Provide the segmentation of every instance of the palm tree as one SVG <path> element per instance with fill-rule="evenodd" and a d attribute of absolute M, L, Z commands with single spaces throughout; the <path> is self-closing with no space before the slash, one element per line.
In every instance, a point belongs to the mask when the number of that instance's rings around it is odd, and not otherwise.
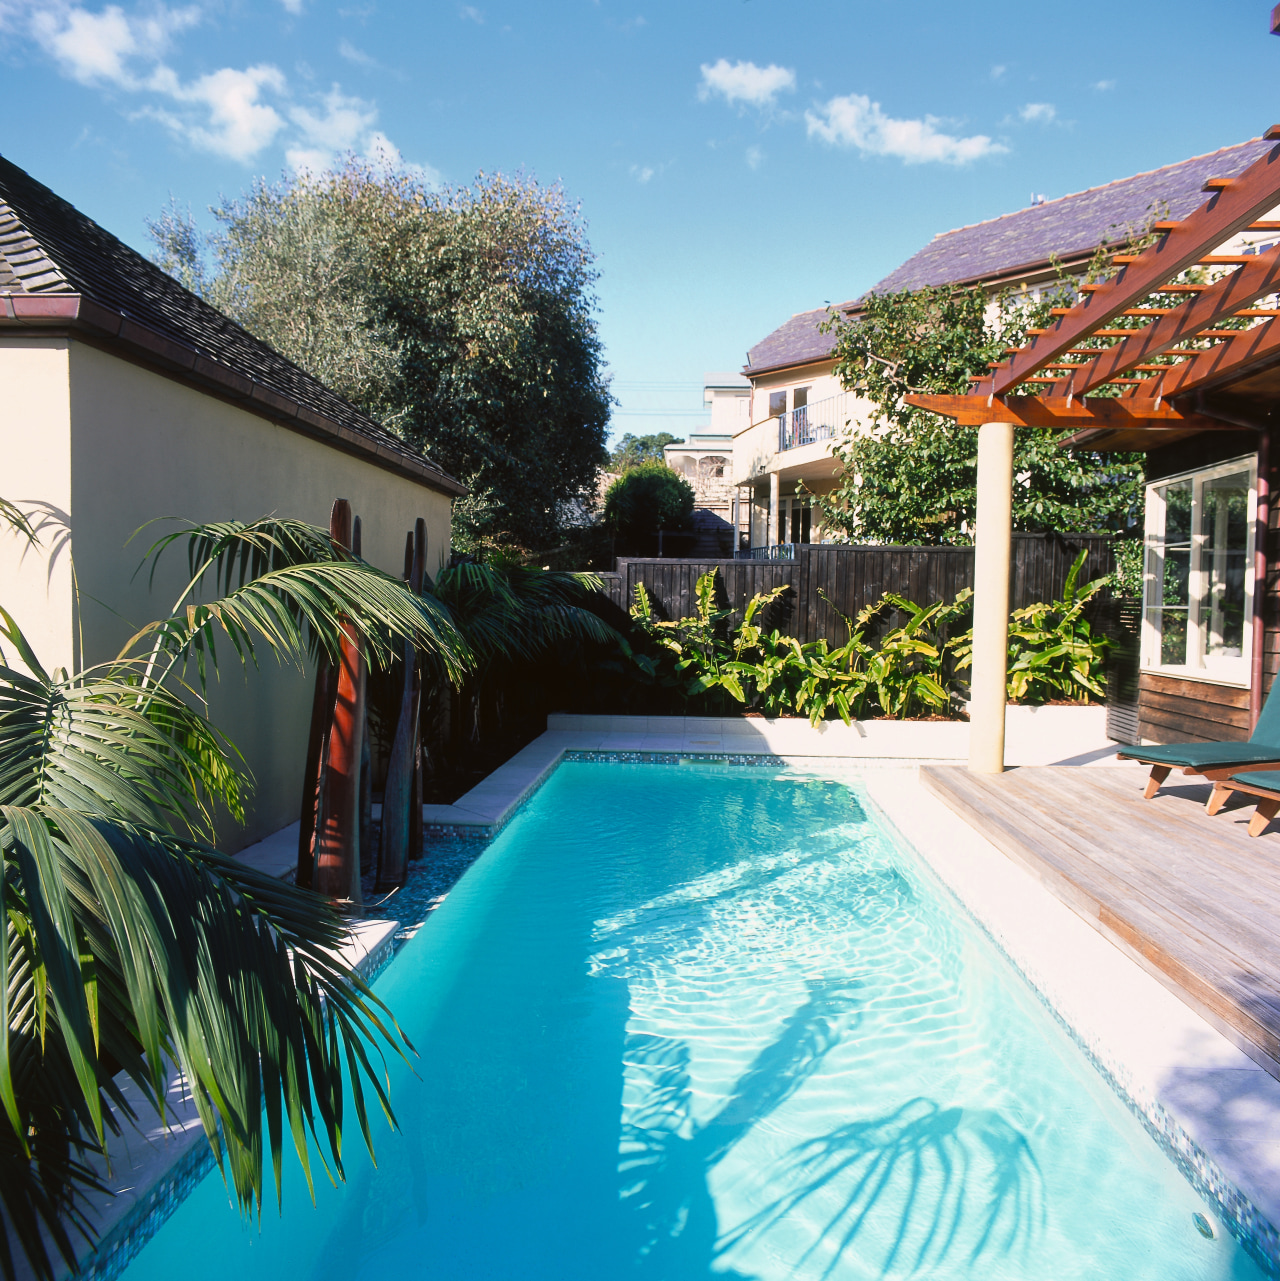
<path fill-rule="evenodd" d="M 6 917 L 0 935 L 0 1179 L 0 1270 L 13 1279 L 17 1247 L 41 1279 L 55 1274 L 47 1240 L 74 1267 L 73 1232 L 92 1238 L 82 1194 L 99 1185 L 88 1162 L 132 1112 L 117 1083 L 121 1072 L 162 1115 L 172 1065 L 185 1075 L 211 1147 L 243 1210 L 262 1207 L 267 1151 L 279 1202 L 286 1127 L 310 1186 L 312 1146 L 330 1178 L 343 1177 L 344 1078 L 365 1144 L 372 1146 L 369 1094 L 394 1126 L 382 1062 L 412 1049 L 384 1005 L 337 955 L 348 929 L 335 904 L 253 870 L 215 849 L 211 814 L 216 803 L 242 817 L 247 776 L 232 746 L 206 719 L 202 694 L 221 651 L 255 664 L 259 648 L 302 666 L 310 656 L 336 661 L 344 617 L 356 625 L 373 664 L 385 666 L 408 639 L 453 679 L 460 678 L 468 650 L 443 607 L 335 545 L 324 529 L 293 521 L 266 519 L 199 526 L 161 539 L 148 554 L 152 564 L 177 540 L 187 541 L 189 581 L 168 615 L 139 632 L 114 661 L 71 675 L 47 672 L 13 619 L 0 607 L 0 896 Z M 0 520 L 34 541 L 35 534 L 16 508 L 0 501 Z"/>

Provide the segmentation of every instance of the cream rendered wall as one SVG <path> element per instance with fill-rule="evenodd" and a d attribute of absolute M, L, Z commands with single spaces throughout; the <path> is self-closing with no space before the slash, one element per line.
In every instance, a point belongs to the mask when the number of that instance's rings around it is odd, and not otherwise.
<path fill-rule="evenodd" d="M 0 339 L 0 387 L 4 388 L 0 417 L 0 496 L 18 505 L 39 530 L 41 546 L 33 549 L 24 537 L 0 527 L 0 604 L 13 616 L 45 667 L 73 665 L 75 626 L 70 558 L 64 536 L 70 505 L 70 450 L 69 353 L 66 339 L 18 340 Z"/>
<path fill-rule="evenodd" d="M 168 612 L 185 583 L 185 545 L 167 551 L 150 591 L 145 573 L 132 577 L 147 548 L 160 535 L 180 526 L 163 520 L 129 542 L 138 527 L 160 516 L 200 522 L 276 514 L 327 526 L 332 500 L 345 496 L 362 520 L 363 556 L 396 575 L 402 572 L 405 536 L 419 515 L 428 523 L 428 567 L 434 575 L 448 558 L 450 500 L 438 493 L 184 385 L 80 342 L 70 347 L 70 504 L 73 549 L 80 588 L 85 662 L 112 657 L 139 626 Z M 295 820 L 298 815 L 312 681 L 294 668 L 281 668 L 268 652 L 259 650 L 260 671 L 244 673 L 223 643 L 221 678 L 210 697 L 213 720 L 243 752 L 258 784 L 245 830 L 226 826 L 222 841 L 232 851 Z"/>

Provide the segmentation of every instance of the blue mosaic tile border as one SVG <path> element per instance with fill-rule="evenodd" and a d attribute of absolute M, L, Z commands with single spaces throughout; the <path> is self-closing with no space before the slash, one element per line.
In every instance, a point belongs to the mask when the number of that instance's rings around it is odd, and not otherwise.
<path fill-rule="evenodd" d="M 863 798 L 896 842 L 914 855 L 925 875 L 990 942 L 1008 964 L 1023 978 L 1040 1003 L 1076 1045 L 1122 1103 L 1134 1115 L 1191 1186 L 1212 1207 L 1221 1222 L 1266 1276 L 1280 1278 L 1280 1232 L 1157 1100 L 1141 1098 L 1133 1089 L 1128 1070 L 1104 1051 L 1102 1046 L 1088 1038 L 1062 1013 L 1034 973 L 1017 960 L 1000 937 L 932 867 L 926 857 L 918 853 L 884 810 L 869 797 Z"/>
<path fill-rule="evenodd" d="M 216 1164 L 213 1153 L 201 1129 L 192 1146 L 150 1190 L 142 1200 L 105 1235 L 92 1252 L 81 1264 L 75 1276 L 83 1281 L 114 1281 Z"/>

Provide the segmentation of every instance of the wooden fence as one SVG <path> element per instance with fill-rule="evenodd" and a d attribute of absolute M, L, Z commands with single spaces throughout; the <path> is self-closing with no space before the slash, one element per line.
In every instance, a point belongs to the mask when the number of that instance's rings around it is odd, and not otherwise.
<path fill-rule="evenodd" d="M 720 571 L 721 606 L 733 608 L 736 621 L 753 595 L 787 585 L 786 607 L 774 621 L 779 627 L 805 642 L 822 638 L 842 644 L 848 635 L 839 613 L 852 616 L 890 591 L 922 605 L 950 599 L 974 582 L 974 548 L 946 547 L 798 545 L 793 561 L 731 560 L 617 559 L 615 573 L 603 575 L 610 600 L 626 610 L 635 599 L 635 586 L 643 583 L 658 616 L 675 620 L 696 613 L 695 581 L 712 567 Z M 1115 567 L 1110 535 L 1014 534 L 1011 570 L 1011 609 L 1059 597 L 1072 562 L 1082 549 L 1088 551 L 1080 582 L 1111 573 Z"/>

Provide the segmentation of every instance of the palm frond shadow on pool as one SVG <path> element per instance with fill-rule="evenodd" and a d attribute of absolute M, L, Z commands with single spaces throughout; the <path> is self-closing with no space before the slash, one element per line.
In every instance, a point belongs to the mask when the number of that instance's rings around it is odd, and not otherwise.
<path fill-rule="evenodd" d="M 885 1115 L 854 1122 L 800 1145 L 771 1178 L 788 1191 L 722 1236 L 708 1179 L 711 1171 L 750 1130 L 792 1097 L 820 1067 L 824 1058 L 857 1023 L 857 983 L 810 983 L 808 998 L 738 1080 L 717 1112 L 701 1125 L 693 1120 L 689 1048 L 682 1040 L 639 1034 L 628 1039 L 627 1058 L 631 1078 L 644 1084 L 645 1100 L 624 1128 L 620 1165 L 623 1205 L 632 1213 L 637 1235 L 634 1254 L 640 1275 L 689 1278 L 704 1272 L 720 1278 L 748 1281 L 743 1273 L 723 1270 L 725 1255 L 767 1232 L 823 1192 L 837 1195 L 837 1210 L 823 1209 L 826 1219 L 801 1257 L 788 1261 L 798 1276 L 824 1243 L 829 1259 L 820 1276 L 829 1277 L 874 1218 L 880 1243 L 886 1238 L 885 1216 L 896 1215 L 880 1265 L 884 1274 L 901 1265 L 909 1276 L 965 1253 L 971 1265 L 987 1253 L 1030 1249 L 1044 1227 L 1045 1213 L 1041 1173 L 1024 1135 L 997 1111 L 944 1106 L 918 1097 Z"/>
<path fill-rule="evenodd" d="M 886 1275 L 914 1248 L 914 1258 L 903 1264 L 906 1276 L 937 1268 L 963 1250 L 970 1266 L 992 1249 L 1002 1254 L 1031 1248 L 1046 1220 L 1042 1175 L 1025 1136 L 996 1110 L 945 1106 L 917 1096 L 885 1116 L 855 1122 L 799 1146 L 779 1180 L 796 1186 L 743 1224 L 720 1244 L 726 1250 L 778 1223 L 822 1191 L 844 1183 L 839 1203 L 796 1266 L 801 1268 L 824 1242 L 836 1237 L 823 1277 L 832 1276 L 841 1258 L 879 1210 L 883 1237 L 884 1215 L 897 1214 L 897 1223 L 879 1266 Z"/>

